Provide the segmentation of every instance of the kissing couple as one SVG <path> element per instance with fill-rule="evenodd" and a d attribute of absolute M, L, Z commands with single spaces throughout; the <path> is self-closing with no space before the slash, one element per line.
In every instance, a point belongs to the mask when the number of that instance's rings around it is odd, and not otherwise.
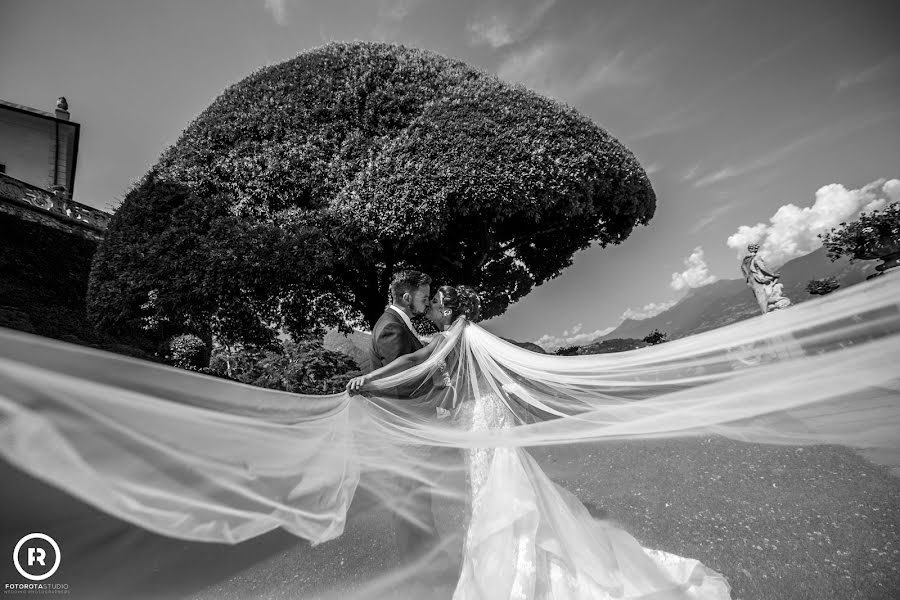
<path fill-rule="evenodd" d="M 722 600 L 730 598 L 730 587 L 724 577 L 696 560 L 642 547 L 631 535 L 609 521 L 595 520 L 577 497 L 551 480 L 523 447 L 486 443 L 541 419 L 522 387 L 509 379 L 484 351 L 525 352 L 495 337 L 473 323 L 480 317 L 480 297 L 471 287 L 440 285 L 432 296 L 430 276 L 410 269 L 396 274 L 390 284 L 391 302 L 372 330 L 370 354 L 373 371 L 348 382 L 347 391 L 352 395 L 365 391 L 369 401 L 378 402 L 378 395 L 431 410 L 421 413 L 411 410 L 403 419 L 439 419 L 442 406 L 446 407 L 447 390 L 452 390 L 453 419 L 441 425 L 456 431 L 463 449 L 467 512 L 461 559 L 450 562 L 455 570 L 453 600 L 512 598 L 534 600 L 546 598 L 598 599 L 602 598 L 691 599 Z M 410 469 L 402 475 L 395 475 L 393 530 L 401 564 L 412 564 L 440 554 L 441 545 L 433 509 L 433 480 Z M 435 445 L 407 447 L 424 469 L 440 462 L 435 453 L 453 449 Z M 412 317 L 425 315 L 439 330 L 425 346 L 412 325 Z M 401 374 L 432 360 L 426 374 L 417 369 L 404 378 Z M 379 385 L 379 380 L 393 377 L 392 381 Z M 565 426 L 564 416 L 555 423 Z"/>

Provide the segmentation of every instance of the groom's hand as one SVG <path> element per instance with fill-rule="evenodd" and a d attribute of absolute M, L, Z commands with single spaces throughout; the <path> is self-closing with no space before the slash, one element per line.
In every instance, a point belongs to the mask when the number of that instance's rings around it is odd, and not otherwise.
<path fill-rule="evenodd" d="M 364 375 L 352 379 L 347 383 L 346 390 L 351 393 L 361 391 L 365 386 L 368 382 L 367 377 Z"/>

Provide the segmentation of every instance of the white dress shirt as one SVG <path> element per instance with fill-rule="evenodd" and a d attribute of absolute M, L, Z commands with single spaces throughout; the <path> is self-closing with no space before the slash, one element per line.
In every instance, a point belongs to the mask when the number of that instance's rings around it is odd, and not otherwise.
<path fill-rule="evenodd" d="M 388 308 L 393 310 L 398 313 L 412 334 L 418 339 L 418 335 L 415 330 L 408 315 L 401 309 L 392 304 Z"/>

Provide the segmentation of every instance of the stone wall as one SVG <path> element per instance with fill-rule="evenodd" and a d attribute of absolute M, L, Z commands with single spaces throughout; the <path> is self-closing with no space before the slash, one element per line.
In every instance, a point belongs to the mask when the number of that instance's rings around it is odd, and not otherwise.
<path fill-rule="evenodd" d="M 118 339 L 97 331 L 87 319 L 86 296 L 93 257 L 111 216 L 103 212 L 65 199 L 7 176 L 0 175 L 0 287 L 0 326 L 156 361 L 152 342 L 138 338 Z"/>
<path fill-rule="evenodd" d="M 0 212 L 12 215 L 23 221 L 40 223 L 45 226 L 97 241 L 101 240 L 110 218 L 109 214 L 99 210 L 73 201 L 62 195 L 56 195 L 50 192 L 4 174 L 0 174 Z"/>

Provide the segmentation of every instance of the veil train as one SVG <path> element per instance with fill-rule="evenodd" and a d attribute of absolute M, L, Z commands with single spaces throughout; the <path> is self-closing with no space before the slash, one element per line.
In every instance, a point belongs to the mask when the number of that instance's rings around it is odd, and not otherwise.
<path fill-rule="evenodd" d="M 890 274 L 783 310 L 698 335 L 620 354 L 567 357 L 539 355 L 510 344 L 475 324 L 459 321 L 446 333 L 446 342 L 425 364 L 380 381 L 368 395 L 303 396 L 254 387 L 9 330 L 0 330 L 0 456 L 14 467 L 120 519 L 169 537 L 234 544 L 279 528 L 317 544 L 342 535 L 354 496 L 415 519 L 391 484 L 392 477 L 413 477 L 432 488 L 438 501 L 463 507 L 468 500 L 465 455 L 477 449 L 490 448 L 508 466 L 503 479 L 512 485 L 538 481 L 533 506 L 570 507 L 572 515 L 584 510 L 564 489 L 553 501 L 539 495 L 557 489 L 523 449 L 548 445 L 717 435 L 741 441 L 775 444 L 835 444 L 849 446 L 896 470 L 900 465 L 900 274 Z M 468 400 L 490 397 L 512 415 L 507 427 L 482 429 L 459 427 L 459 421 L 435 418 L 450 393 Z M 413 398 L 393 398 L 388 393 L 398 385 L 433 375 L 441 367 L 452 373 L 452 387 L 426 386 Z M 584 528 L 566 530 L 568 537 L 592 534 Z M 507 476 L 520 467 L 527 477 L 513 481 Z"/>

